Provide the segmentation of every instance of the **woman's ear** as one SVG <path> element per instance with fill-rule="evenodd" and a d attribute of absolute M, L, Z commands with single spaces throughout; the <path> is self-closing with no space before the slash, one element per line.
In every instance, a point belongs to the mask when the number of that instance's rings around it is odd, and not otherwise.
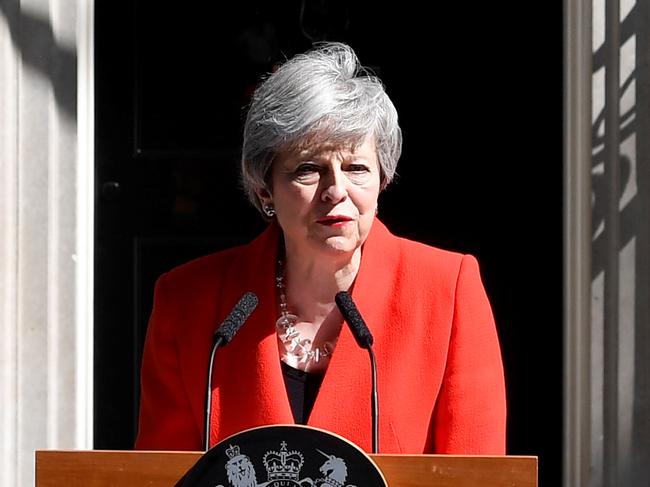
<path fill-rule="evenodd" d="M 273 198 L 271 192 L 265 187 L 260 187 L 255 190 L 255 192 L 260 202 L 262 208 L 263 207 L 267 205 L 272 205 L 272 202 Z"/>
<path fill-rule="evenodd" d="M 255 191 L 260 203 L 261 210 L 268 219 L 275 217 L 276 211 L 273 203 L 273 199 L 272 195 L 268 189 L 264 188 L 261 188 Z"/>

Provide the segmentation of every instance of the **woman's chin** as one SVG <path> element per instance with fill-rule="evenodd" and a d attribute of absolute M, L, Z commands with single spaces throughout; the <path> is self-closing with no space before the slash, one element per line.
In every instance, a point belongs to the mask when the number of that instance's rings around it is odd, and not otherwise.
<path fill-rule="evenodd" d="M 357 239 L 352 239 L 341 236 L 333 236 L 324 240 L 320 246 L 323 252 L 336 256 L 340 256 L 348 254 L 352 255 L 356 249 L 360 246 Z"/>

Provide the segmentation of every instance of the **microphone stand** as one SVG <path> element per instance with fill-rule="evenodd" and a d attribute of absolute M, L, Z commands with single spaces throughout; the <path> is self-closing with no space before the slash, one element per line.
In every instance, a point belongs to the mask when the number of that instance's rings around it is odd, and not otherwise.
<path fill-rule="evenodd" d="M 209 362 L 205 403 L 204 434 L 204 447 L 207 452 L 209 448 L 210 432 L 211 400 L 211 388 L 214 360 L 216 352 L 219 346 L 228 344 L 233 338 L 238 331 L 254 310 L 258 303 L 258 298 L 253 292 L 247 292 L 241 298 L 214 334 L 212 347 Z"/>
<path fill-rule="evenodd" d="M 204 436 L 204 450 L 209 451 L 210 429 L 210 423 L 212 396 L 211 398 L 212 393 L 211 386 L 214 361 L 217 349 L 223 344 L 224 340 L 223 336 L 215 336 L 215 339 L 212 348 L 209 361 L 206 393 L 205 402 Z"/>
<path fill-rule="evenodd" d="M 372 378 L 371 404 L 372 438 L 372 449 L 374 454 L 378 454 L 379 446 L 379 427 L 378 423 L 379 413 L 377 385 L 377 372 L 376 359 L 372 347 L 373 340 L 372 335 L 366 324 L 349 294 L 344 291 L 340 291 L 335 296 L 335 301 L 341 313 L 348 324 L 359 346 L 368 350 L 370 359 Z"/>
<path fill-rule="evenodd" d="M 377 371 L 375 355 L 371 346 L 368 346 L 367 349 L 369 354 L 372 373 L 372 393 L 371 397 L 372 431 L 372 446 L 373 454 L 378 454 L 379 434 L 379 429 L 378 424 L 379 412 L 377 388 Z"/>

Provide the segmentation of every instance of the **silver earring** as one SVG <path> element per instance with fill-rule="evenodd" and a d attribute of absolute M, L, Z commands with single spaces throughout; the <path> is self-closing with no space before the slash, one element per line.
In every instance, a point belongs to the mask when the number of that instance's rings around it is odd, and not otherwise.
<path fill-rule="evenodd" d="M 267 217 L 272 218 L 274 215 L 275 217 L 276 212 L 275 208 L 272 205 L 268 204 L 266 205 L 264 205 L 263 210 L 264 212 Z"/>

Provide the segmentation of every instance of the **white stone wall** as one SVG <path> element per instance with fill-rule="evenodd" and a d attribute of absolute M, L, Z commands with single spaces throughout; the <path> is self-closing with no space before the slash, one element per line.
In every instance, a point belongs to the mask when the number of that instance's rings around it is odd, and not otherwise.
<path fill-rule="evenodd" d="M 650 4 L 636 0 L 565 0 L 565 331 L 565 443 L 564 486 L 586 487 L 647 486 L 650 460 L 650 253 L 650 61 Z M 579 201 L 575 196 L 582 190 Z"/>
<path fill-rule="evenodd" d="M 84 1 L 46 0 L 4 0 L 0 5 L 0 317 L 0 418 L 1 422 L 0 485 L 15 486 L 34 485 L 34 451 L 38 449 L 92 448 L 92 133 L 92 36 L 92 3 Z"/>

